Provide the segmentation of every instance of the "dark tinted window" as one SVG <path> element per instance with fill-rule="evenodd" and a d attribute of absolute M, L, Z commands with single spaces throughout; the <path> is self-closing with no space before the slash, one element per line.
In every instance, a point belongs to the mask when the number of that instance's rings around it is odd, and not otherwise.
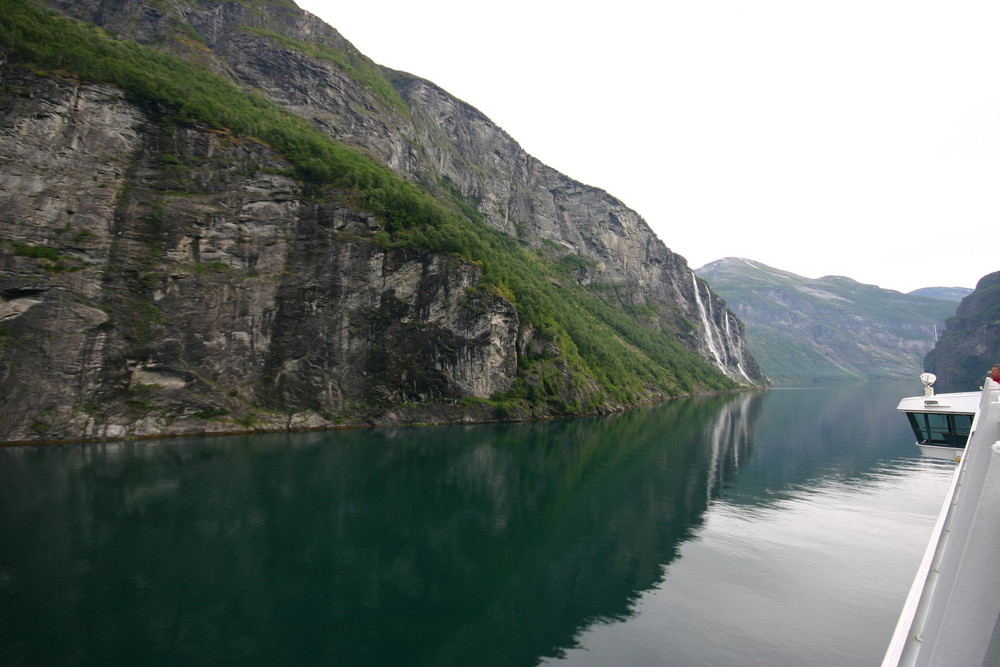
<path fill-rule="evenodd" d="M 971 429 L 972 415 L 959 415 L 916 413 L 907 413 L 908 419 L 919 444 L 927 444 L 960 447 L 965 446 Z"/>

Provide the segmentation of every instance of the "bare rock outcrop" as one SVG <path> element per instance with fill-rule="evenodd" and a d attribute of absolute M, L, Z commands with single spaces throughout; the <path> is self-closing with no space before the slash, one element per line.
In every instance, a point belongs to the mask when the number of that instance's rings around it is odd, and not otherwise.
<path fill-rule="evenodd" d="M 472 263 L 424 251 L 382 248 L 371 236 L 380 228 L 372 216 L 305 193 L 302 185 L 279 173 L 288 166 L 263 144 L 194 125 L 170 123 L 128 102 L 120 91 L 110 86 L 8 73 L 5 84 L 20 94 L 6 103 L 0 121 L 0 232 L 5 252 L 0 252 L 0 395 L 0 437 L 5 440 L 117 437 L 178 432 L 326 426 L 365 421 L 399 404 L 486 397 L 509 388 L 516 376 L 517 312 L 507 300 L 478 287 L 481 270 Z"/>

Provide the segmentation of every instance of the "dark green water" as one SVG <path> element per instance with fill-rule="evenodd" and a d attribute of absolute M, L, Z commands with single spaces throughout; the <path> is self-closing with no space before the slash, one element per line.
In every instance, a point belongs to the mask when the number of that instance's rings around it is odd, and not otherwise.
<path fill-rule="evenodd" d="M 533 665 L 537 664 L 818 665 L 878 664 L 950 477 L 951 465 L 920 459 L 895 405 L 911 386 L 865 385 L 686 399 L 606 417 L 524 424 L 410 428 L 0 449 L 0 665 Z"/>

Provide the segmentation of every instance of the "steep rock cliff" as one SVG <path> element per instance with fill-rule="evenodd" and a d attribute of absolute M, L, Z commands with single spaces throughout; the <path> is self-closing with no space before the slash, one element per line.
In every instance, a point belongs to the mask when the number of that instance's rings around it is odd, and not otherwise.
<path fill-rule="evenodd" d="M 475 260 L 395 243 L 383 219 L 353 203 L 352 190 L 301 181 L 285 157 L 265 144 L 115 86 L 78 79 L 70 69 L 42 71 L 21 65 L 15 49 L 0 73 L 0 320 L 0 440 L 63 439 L 227 430 L 322 427 L 338 424 L 519 417 L 609 409 L 675 393 L 723 387 L 715 379 L 654 382 L 614 400 L 564 337 L 521 319 L 513 296 Z M 290 4 L 85 2 L 50 2 L 51 6 L 124 37 L 164 46 L 312 121 L 339 140 L 362 150 L 471 217 L 515 239 L 536 257 L 558 268 L 549 289 L 570 281 L 664 338 L 676 341 L 727 376 L 747 385 L 763 379 L 744 343 L 741 324 L 635 214 L 607 193 L 581 185 L 534 160 L 482 115 L 424 80 L 376 68 L 329 27 Z M 489 398 L 506 394 L 519 399 L 505 408 Z"/>
<path fill-rule="evenodd" d="M 91 21 L 142 42 L 159 39 L 182 51 L 192 47 L 203 61 L 300 116 L 314 121 L 333 137 L 364 150 L 408 179 L 461 199 L 475 209 L 488 224 L 556 261 L 568 254 L 585 259 L 576 278 L 581 282 L 614 285 L 616 303 L 650 311 L 649 324 L 678 337 L 690 349 L 739 382 L 756 383 L 763 379 L 742 340 L 742 327 L 710 289 L 697 287 L 685 260 L 668 249 L 638 214 L 602 190 L 579 183 L 535 160 L 486 116 L 429 82 L 411 75 L 379 68 L 354 49 L 336 30 L 289 2 L 260 3 L 255 8 L 243 3 L 167 3 L 177 13 L 149 10 L 140 17 L 133 2 L 51 0 L 49 4 L 81 19 Z M 192 27 L 207 49 L 169 38 L 177 31 L 176 16 Z M 705 303 L 705 314 L 698 306 L 699 298 Z M 391 80 L 393 89 L 380 85 Z"/>
<path fill-rule="evenodd" d="M 982 386 L 983 378 L 992 366 L 1000 362 L 1000 271 L 983 277 L 978 283 L 974 291 L 962 300 L 954 316 L 947 320 L 945 331 L 935 346 L 924 359 L 925 369 L 937 375 L 941 389 L 972 389 Z"/>
<path fill-rule="evenodd" d="M 0 174 L 0 206 L 4 211 L 4 252 L 0 253 L 0 321 L 3 327 L 0 422 L 7 440 L 40 437 L 107 437 L 186 429 L 229 430 L 241 427 L 318 426 L 384 413 L 391 406 L 437 398 L 486 397 L 509 388 L 516 375 L 517 314 L 511 303 L 486 291 L 475 292 L 481 269 L 470 263 L 418 250 L 382 248 L 369 238 L 378 227 L 373 216 L 309 197 L 299 184 L 280 174 L 285 162 L 261 144 L 197 126 L 171 125 L 126 101 L 120 90 L 107 86 L 25 75 L 4 80 L 19 93 L 0 121 L 4 168 Z"/>

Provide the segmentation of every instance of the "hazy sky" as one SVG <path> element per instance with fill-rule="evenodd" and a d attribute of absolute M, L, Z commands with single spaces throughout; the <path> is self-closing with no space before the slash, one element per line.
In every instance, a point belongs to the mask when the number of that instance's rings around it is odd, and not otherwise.
<path fill-rule="evenodd" d="M 542 0 L 471 4 L 468 0 L 298 0 L 299 5 L 322 18 L 375 62 L 431 80 L 491 118 L 533 156 L 576 180 L 604 189 L 641 214 L 667 246 L 685 257 L 693 269 L 726 255 L 745 257 L 811 278 L 834 274 L 901 291 L 936 285 L 973 287 L 980 277 L 1000 269 L 1000 3 L 995 0 L 624 0 L 596 3 Z"/>

